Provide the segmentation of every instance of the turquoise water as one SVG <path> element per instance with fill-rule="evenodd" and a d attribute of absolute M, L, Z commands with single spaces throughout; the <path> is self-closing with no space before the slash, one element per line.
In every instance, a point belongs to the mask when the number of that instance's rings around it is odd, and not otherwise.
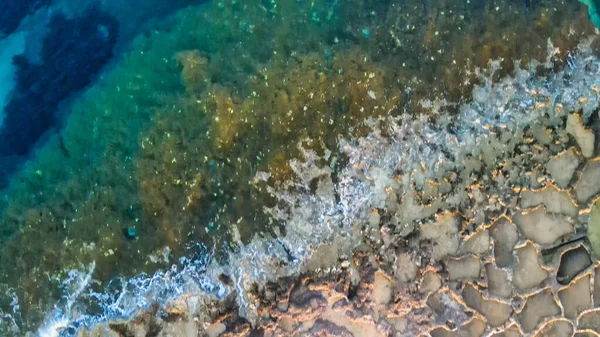
<path fill-rule="evenodd" d="M 423 100 L 446 101 L 448 113 L 456 114 L 453 104 L 472 101 L 472 87 L 481 80 L 475 69 L 486 67 L 491 60 L 500 60 L 496 80 L 512 73 L 516 60 L 527 66 L 532 60 L 547 61 L 549 42 L 561 51 L 550 59 L 551 69 L 539 69 L 540 76 L 562 69 L 577 45 L 595 30 L 587 17 L 587 8 L 577 2 L 541 1 L 535 4 L 510 0 L 485 3 L 445 1 L 295 1 L 235 1 L 225 0 L 188 7 L 148 25 L 137 37 L 119 46 L 116 55 L 90 87 L 61 106 L 66 116 L 61 130 L 48 135 L 3 190 L 0 205 L 1 247 L 0 264 L 0 307 L 5 314 L 4 333 L 17 335 L 35 330 L 45 321 L 65 316 L 64 327 L 72 323 L 74 310 L 91 315 L 79 317 L 81 323 L 130 315 L 139 304 L 133 300 L 148 295 L 162 300 L 177 295 L 163 290 L 188 278 L 197 280 L 203 289 L 220 295 L 223 289 L 203 279 L 204 266 L 213 260 L 227 265 L 229 253 L 240 250 L 255 234 L 270 239 L 287 230 L 285 224 L 262 211 L 277 202 L 270 189 L 301 180 L 291 163 L 292 159 L 307 157 L 297 148 L 298 143 L 322 156 L 329 150 L 335 153 L 316 160 L 321 164 L 334 168 L 345 167 L 349 156 L 337 152 L 340 136 L 362 137 L 371 131 L 362 124 L 368 117 L 423 115 L 434 124 L 437 116 L 423 106 Z M 131 298 L 114 305 L 118 289 L 130 288 Z M 269 172 L 266 181 L 255 181 L 258 172 Z M 152 280 L 163 280 L 164 287 L 149 287 Z M 164 271 L 177 264 L 177 271 Z"/>

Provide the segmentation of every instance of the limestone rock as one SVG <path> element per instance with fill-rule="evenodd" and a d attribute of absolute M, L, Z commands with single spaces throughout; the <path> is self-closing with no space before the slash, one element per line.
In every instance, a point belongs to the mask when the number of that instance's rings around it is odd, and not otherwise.
<path fill-rule="evenodd" d="M 153 334 L 157 334 L 163 330 L 164 325 L 162 320 L 152 315 L 146 316 L 142 315 L 138 317 L 142 318 L 136 322 L 124 320 L 111 322 L 109 324 L 109 328 L 121 336 L 144 336 Z"/>
<path fill-rule="evenodd" d="M 594 151 L 594 147 L 595 137 L 593 131 L 585 128 L 582 119 L 580 115 L 576 114 L 570 114 L 567 119 L 566 131 L 571 134 L 578 144 L 584 157 L 589 158 L 593 155 Z"/>
<path fill-rule="evenodd" d="M 481 317 L 475 316 L 470 321 L 466 323 L 458 329 L 458 332 L 457 336 L 462 337 L 480 337 L 484 334 L 486 327 L 486 323 Z"/>
<path fill-rule="evenodd" d="M 531 241 L 529 241 L 518 248 L 516 253 L 518 260 L 518 262 L 513 271 L 513 283 L 522 291 L 527 291 L 538 286 L 548 278 L 548 271 L 542 267 L 539 258 L 539 253 Z"/>
<path fill-rule="evenodd" d="M 588 250 L 582 245 L 578 245 L 565 251 L 561 254 L 559 266 L 556 277 L 557 280 L 560 284 L 565 285 L 569 284 L 578 274 L 590 266 L 592 263 Z"/>
<path fill-rule="evenodd" d="M 560 289 L 558 292 L 558 296 L 564 309 L 564 317 L 575 320 L 579 314 L 585 310 L 591 308 L 592 304 L 591 302 L 592 296 L 590 288 L 591 279 L 591 275 L 589 273 L 578 278 L 565 287 Z"/>
<path fill-rule="evenodd" d="M 565 319 L 555 319 L 548 322 L 541 327 L 534 335 L 534 337 L 572 337 L 574 330 L 573 323 Z"/>
<path fill-rule="evenodd" d="M 549 184 L 538 190 L 526 190 L 521 193 L 521 208 L 527 208 L 534 207 L 543 204 L 549 212 L 562 214 L 573 217 L 577 216 L 578 212 L 578 209 L 568 192 L 564 190 L 560 190 L 554 185 Z"/>
<path fill-rule="evenodd" d="M 587 163 L 579 179 L 576 184 L 575 189 L 575 194 L 578 202 L 582 203 L 588 201 L 592 197 L 600 192 L 600 184 L 597 183 L 600 181 L 600 156 Z"/>
<path fill-rule="evenodd" d="M 490 326 L 495 327 L 502 325 L 509 319 L 512 313 L 512 308 L 509 304 L 498 301 L 499 300 L 485 298 L 479 290 L 471 283 L 466 283 L 462 291 L 462 297 L 466 304 L 480 313 L 485 317 Z"/>
<path fill-rule="evenodd" d="M 177 320 L 179 321 L 172 322 L 164 325 L 162 332 L 163 336 L 168 336 L 189 337 L 198 337 L 198 325 L 196 322 L 188 320 Z"/>
<path fill-rule="evenodd" d="M 567 150 L 560 153 L 551 159 L 546 165 L 546 169 L 551 176 L 559 187 L 564 188 L 568 187 L 569 184 L 572 179 L 573 175 L 580 163 L 579 157 L 573 147 Z"/>
<path fill-rule="evenodd" d="M 89 332 L 86 328 L 81 328 L 78 332 L 77 337 L 120 337 L 120 335 L 116 332 L 110 329 L 107 324 L 96 324 Z"/>
<path fill-rule="evenodd" d="M 392 222 L 399 230 L 398 236 L 404 237 L 413 232 L 415 222 L 431 216 L 437 212 L 440 205 L 441 199 L 434 199 L 434 202 L 428 206 L 424 206 L 417 202 L 417 195 L 415 191 L 410 191 L 403 196 L 397 210 L 392 218 Z"/>
<path fill-rule="evenodd" d="M 384 305 L 390 303 L 393 297 L 393 282 L 391 278 L 382 271 L 378 271 L 375 273 L 372 296 L 372 301 L 376 304 L 380 305 Z"/>
<path fill-rule="evenodd" d="M 395 274 L 397 282 L 404 283 L 411 281 L 415 279 L 419 270 L 417 265 L 411 255 L 407 253 L 402 253 L 397 256 Z"/>
<path fill-rule="evenodd" d="M 514 262 L 513 251 L 514 247 L 518 239 L 518 233 L 516 227 L 508 218 L 503 216 L 497 219 L 490 227 L 490 233 L 494 242 L 494 253 L 496 264 L 498 267 L 502 268 L 510 266 Z"/>
<path fill-rule="evenodd" d="M 455 331 L 449 329 L 445 326 L 440 326 L 433 328 L 428 334 L 432 337 L 456 337 L 457 335 Z"/>
<path fill-rule="evenodd" d="M 551 131 L 544 127 L 544 126 L 537 124 L 535 124 L 531 126 L 531 131 L 533 136 L 537 141 L 538 142 L 544 145 L 547 145 L 551 144 L 553 140 Z"/>
<path fill-rule="evenodd" d="M 492 334 L 490 337 L 521 337 L 524 335 L 523 334 L 519 328 L 518 325 L 514 324 L 497 333 Z"/>
<path fill-rule="evenodd" d="M 488 262 L 485 266 L 488 284 L 488 290 L 491 295 L 504 298 L 509 298 L 512 294 L 512 283 L 509 279 L 507 271 L 497 268 L 492 262 Z"/>
<path fill-rule="evenodd" d="M 594 281 L 595 279 L 594 286 L 594 306 L 596 307 L 600 307 L 600 266 L 597 266 L 594 270 L 595 275 Z"/>
<path fill-rule="evenodd" d="M 550 286 L 544 289 L 527 297 L 524 308 L 516 315 L 525 333 L 533 331 L 544 318 L 560 314 L 561 310 L 557 303 L 555 301 Z"/>
<path fill-rule="evenodd" d="M 425 294 L 436 291 L 441 288 L 442 282 L 441 277 L 433 270 L 429 270 L 424 273 L 418 289 L 421 294 Z"/>
<path fill-rule="evenodd" d="M 207 335 L 210 337 L 217 337 L 221 335 L 221 334 L 225 332 L 226 328 L 225 324 L 221 323 L 222 322 L 218 322 L 211 324 L 206 330 Z"/>
<path fill-rule="evenodd" d="M 347 315 L 343 312 L 345 311 L 333 309 L 341 302 L 346 301 L 345 295 L 338 293 L 327 298 L 327 306 L 324 312 L 320 315 L 319 319 L 330 322 L 332 324 L 343 327 L 349 332 L 351 336 L 362 337 L 383 337 L 384 335 L 378 330 L 376 325 L 371 322 L 358 321 Z M 312 324 L 306 324 L 307 327 Z"/>
<path fill-rule="evenodd" d="M 293 332 L 296 322 L 292 317 L 288 316 L 284 316 L 279 319 L 279 324 L 282 329 L 283 330 L 288 333 L 289 333 Z"/>
<path fill-rule="evenodd" d="M 514 221 L 528 239 L 530 239 L 536 243 L 542 245 L 553 245 L 562 237 L 573 232 L 573 225 L 567 221 L 564 217 L 557 215 L 549 214 L 543 206 L 539 206 L 530 211 L 517 213 L 514 217 Z"/>
<path fill-rule="evenodd" d="M 434 223 L 426 223 L 421 226 L 421 237 L 427 240 L 431 240 L 433 244 L 433 256 L 434 260 L 438 261 L 449 255 L 453 255 L 457 253 L 459 244 L 459 240 L 457 236 L 459 225 L 456 214 L 448 212 L 443 212 L 445 213 L 438 214 Z"/>
<path fill-rule="evenodd" d="M 318 269 L 326 269 L 334 266 L 337 261 L 339 257 L 339 251 L 337 246 L 332 244 L 326 244 L 318 247 L 311 257 L 307 262 L 306 268 L 310 271 L 314 271 Z"/>
<path fill-rule="evenodd" d="M 594 331 L 600 331 L 600 308 L 596 308 L 591 310 L 586 311 L 581 314 L 578 319 L 578 329 L 583 330 L 588 329 Z"/>
<path fill-rule="evenodd" d="M 479 258 L 473 255 L 468 255 L 458 258 L 448 258 L 445 263 L 446 267 L 448 271 L 450 280 L 470 280 L 479 278 L 481 270 L 480 262 Z"/>
<path fill-rule="evenodd" d="M 404 333 L 406 330 L 409 323 L 407 319 L 404 315 L 400 315 L 398 316 L 390 316 L 386 317 L 386 319 L 391 325 L 396 333 Z"/>
<path fill-rule="evenodd" d="M 431 330 L 429 333 L 431 337 L 481 337 L 485 331 L 486 325 L 484 320 L 480 317 L 476 316 L 466 323 L 455 330 L 451 330 L 444 326 L 437 327 Z"/>
<path fill-rule="evenodd" d="M 490 239 L 489 232 L 485 229 L 481 227 L 477 231 L 473 233 L 463 240 L 459 252 L 462 254 L 469 254 L 482 255 L 488 253 L 490 248 Z"/>
<path fill-rule="evenodd" d="M 464 304 L 460 298 L 446 287 L 445 287 L 433 293 L 428 296 L 426 302 L 439 319 L 450 320 L 459 325 L 466 321 L 468 317 L 465 309 Z"/>

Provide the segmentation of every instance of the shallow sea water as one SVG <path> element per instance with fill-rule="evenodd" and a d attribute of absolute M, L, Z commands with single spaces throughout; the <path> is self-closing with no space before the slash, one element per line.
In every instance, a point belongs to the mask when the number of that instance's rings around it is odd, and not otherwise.
<path fill-rule="evenodd" d="M 214 260 L 222 264 L 229 263 L 229 252 L 237 252 L 256 235 L 273 239 L 287 232 L 285 224 L 262 211 L 278 202 L 271 189 L 306 181 L 294 167 L 292 159 L 309 157 L 297 144 L 319 155 L 318 165 L 331 167 L 334 183 L 349 157 L 340 151 L 340 136 L 358 138 L 370 132 L 363 124 L 366 118 L 427 114 L 425 119 L 434 126 L 440 117 L 423 106 L 423 101 L 445 102 L 445 114 L 455 114 L 455 105 L 473 100 L 472 86 L 483 81 L 475 69 L 487 67 L 490 61 L 501 60 L 492 80 L 511 74 L 518 62 L 525 66 L 535 60 L 548 61 L 549 45 L 561 51 L 550 58 L 551 68 L 539 67 L 540 76 L 565 68 L 578 43 L 595 33 L 584 6 L 575 1 L 402 1 L 398 0 L 256 1 L 223 0 L 181 10 L 137 38 L 111 69 L 69 107 L 70 115 L 63 130 L 49 139 L 0 194 L 0 309 L 4 316 L 0 329 L 4 335 L 20 335 L 59 320 L 61 328 L 52 336 L 72 334 L 79 325 L 130 315 L 140 306 L 150 306 L 153 298 L 163 301 L 177 295 L 176 287 L 192 277 L 204 291 L 220 295 L 223 289 L 203 278 L 204 267 Z M 318 180 L 309 183 L 309 192 L 317 193 Z M 256 181 L 258 172 L 267 172 L 265 181 Z"/>

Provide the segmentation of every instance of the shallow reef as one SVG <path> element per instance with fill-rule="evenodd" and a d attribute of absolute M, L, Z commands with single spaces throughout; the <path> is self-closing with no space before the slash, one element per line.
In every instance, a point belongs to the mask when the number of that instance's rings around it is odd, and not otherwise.
<path fill-rule="evenodd" d="M 47 6 L 51 3 L 51 0 L 26 0 L 22 1 L 18 0 L 7 0 L 0 3 L 0 38 L 9 35 L 17 30 L 22 20 L 28 15 L 40 8 Z"/>
<path fill-rule="evenodd" d="M 388 125 L 410 126 L 420 131 L 439 122 L 439 129 L 460 134 L 467 132 L 444 120 L 461 114 L 460 107 L 469 102 L 483 106 L 491 103 L 490 83 L 512 76 L 547 76 L 573 65 L 577 45 L 595 31 L 584 6 L 576 2 L 542 1 L 531 3 L 511 0 L 490 2 L 422 1 L 361 1 L 349 0 L 310 2 L 287 0 L 273 2 L 224 0 L 187 8 L 166 19 L 158 28 L 137 38 L 119 63 L 73 103 L 63 127 L 19 170 L 3 193 L 0 204 L 0 260 L 13 262 L 0 265 L 1 291 L 11 293 L 0 302 L 2 312 L 11 312 L 17 298 L 20 316 L 7 326 L 20 332 L 37 328 L 56 299 L 63 297 L 62 281 L 71 269 L 95 264 L 93 289 L 100 292 L 112 278 L 136 276 L 172 266 L 198 242 L 214 248 L 216 262 L 244 265 L 229 254 L 251 248 L 257 235 L 264 239 L 283 238 L 305 228 L 299 223 L 290 223 L 284 210 L 295 210 L 293 203 L 277 214 L 270 211 L 281 205 L 281 193 L 328 193 L 327 205 L 341 201 L 349 181 L 343 180 L 343 170 L 355 164 L 351 146 L 344 152 L 343 139 L 354 139 L 381 145 L 371 151 L 382 151 L 394 136 L 394 129 L 364 124 L 370 118 L 403 118 Z M 462 158 L 452 174 L 429 186 L 429 176 L 422 174 L 412 202 L 436 205 L 441 190 L 462 187 L 446 210 L 467 212 L 481 193 L 473 178 L 501 179 L 499 171 L 511 172 L 511 177 L 534 181 L 532 172 L 512 172 L 525 164 L 497 157 L 497 146 L 510 140 L 491 137 L 481 151 Z M 423 217 L 408 220 L 390 211 L 385 188 L 376 194 L 383 206 L 373 206 L 380 215 L 372 234 L 357 229 L 353 236 L 369 238 L 385 226 L 378 239 L 364 241 L 371 247 L 392 247 L 408 261 L 430 241 L 442 240 L 435 231 L 422 241 L 417 235 L 398 246 L 384 242 L 407 226 L 433 221 L 441 206 L 418 210 Z M 543 120 L 515 136 L 514 155 L 529 164 L 528 151 L 545 160 L 564 149 L 570 137 L 561 131 L 566 118 L 551 120 Z M 444 235 L 451 237 L 458 250 L 463 237 L 490 222 L 477 213 L 475 219 L 464 222 L 469 230 L 450 224 Z M 421 148 L 441 148 L 449 139 L 437 139 L 397 150 L 395 156 L 417 165 L 423 158 L 409 155 Z M 394 263 L 382 251 L 356 256 L 370 261 L 361 271 L 368 280 L 379 259 L 386 274 Z M 311 252 L 300 242 L 292 242 L 279 253 L 300 259 Z M 587 111 L 581 123 L 571 119 L 572 134 L 581 136 L 595 116 Z M 552 95 L 532 95 L 539 87 L 530 89 L 531 107 L 543 106 Z M 256 322 L 257 311 L 244 306 L 235 302 L 247 321 Z M 451 247 L 437 247 L 431 261 L 444 261 Z M 391 187 L 395 177 L 419 168 L 380 175 Z M 395 141 L 409 145 L 413 135 L 407 132 Z M 316 164 L 322 171 L 307 173 L 299 168 Z M 501 192 L 513 196 L 510 184 L 504 179 Z M 487 122 L 496 126 L 506 121 L 495 115 Z M 547 147 L 538 149 L 526 140 L 532 137 Z M 315 205 L 311 213 L 303 210 L 307 220 L 321 210 Z M 381 130 L 381 139 L 368 139 L 375 129 Z M 590 43 L 587 53 L 592 58 L 597 42 Z M 573 154 L 583 162 L 581 145 Z M 260 281 L 279 281 L 276 273 Z M 506 208 L 501 205 L 493 213 L 499 217 Z M 327 310 L 330 321 L 342 318 Z M 455 262 L 474 265 L 475 258 Z M 328 308 L 316 297 L 316 308 Z M 135 230 L 135 239 L 126 235 L 128 229 Z M 454 321 L 459 327 L 467 314 Z M 492 75 L 481 75 L 492 65 Z M 453 282 L 465 276 L 452 274 Z M 512 91 L 509 85 L 497 90 Z M 315 245 L 323 238 L 315 235 Z M 346 205 L 348 213 L 355 205 Z"/>
<path fill-rule="evenodd" d="M 101 70 L 113 56 L 113 50 L 118 38 L 119 25 L 116 19 L 95 7 L 90 7 L 78 16 L 70 17 L 59 11 L 52 15 L 47 25 L 47 31 L 41 45 L 39 59 L 33 59 L 25 54 L 17 55 L 12 59 L 16 69 L 14 90 L 4 110 L 3 119 L 0 128 L 0 157 L 2 161 L 0 168 L 0 188 L 6 187 L 11 178 L 12 174 L 28 156 L 42 137 L 50 130 L 59 128 L 65 118 L 60 112 L 60 105 L 79 91 L 91 84 Z"/>

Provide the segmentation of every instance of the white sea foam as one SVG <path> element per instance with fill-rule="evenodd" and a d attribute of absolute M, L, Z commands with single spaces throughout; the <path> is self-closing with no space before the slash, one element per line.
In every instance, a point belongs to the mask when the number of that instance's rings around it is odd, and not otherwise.
<path fill-rule="evenodd" d="M 44 337 L 73 336 L 78 328 L 91 328 L 94 324 L 110 320 L 129 317 L 140 309 L 147 309 L 155 302 L 165 304 L 183 294 L 210 294 L 217 298 L 223 297 L 226 293 L 225 286 L 214 279 L 209 278 L 210 273 L 206 273 L 206 268 L 211 262 L 213 256 L 203 247 L 199 245 L 195 248 L 194 259 L 182 258 L 168 270 L 156 272 L 153 276 L 142 274 L 134 278 L 128 279 L 121 278 L 113 280 L 103 291 L 94 291 L 92 284 L 95 265 L 69 272 L 69 277 L 61 283 L 64 292 L 63 301 L 55 305 L 54 309 L 49 312 L 44 323 L 38 330 L 35 336 Z M 91 305 L 96 306 L 102 310 L 97 314 L 90 314 L 86 309 Z"/>

